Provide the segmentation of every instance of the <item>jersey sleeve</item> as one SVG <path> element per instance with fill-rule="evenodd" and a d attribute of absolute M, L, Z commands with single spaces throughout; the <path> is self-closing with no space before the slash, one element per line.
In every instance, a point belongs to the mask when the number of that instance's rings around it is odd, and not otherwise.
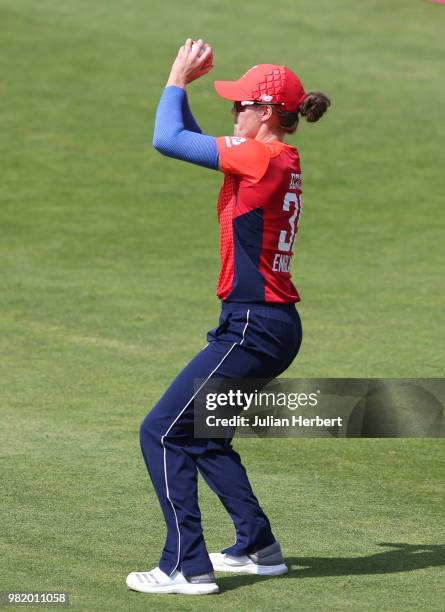
<path fill-rule="evenodd" d="M 184 89 L 174 86 L 167 86 L 164 90 L 157 108 L 153 137 L 153 145 L 155 149 L 164 155 L 215 170 L 219 168 L 217 147 L 215 138 L 201 133 L 199 127 L 191 114 Z"/>
<path fill-rule="evenodd" d="M 219 169 L 226 174 L 234 174 L 253 182 L 257 182 L 263 177 L 267 170 L 270 160 L 270 154 L 267 146 L 257 140 L 230 136 L 216 138 L 217 147 L 219 156 Z"/>

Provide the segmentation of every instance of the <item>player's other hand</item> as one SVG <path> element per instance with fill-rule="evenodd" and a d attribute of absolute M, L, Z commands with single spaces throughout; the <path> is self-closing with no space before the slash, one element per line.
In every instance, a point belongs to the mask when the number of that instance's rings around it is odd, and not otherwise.
<path fill-rule="evenodd" d="M 201 39 L 193 43 L 192 39 L 188 38 L 183 46 L 180 47 L 176 58 L 172 66 L 167 85 L 175 85 L 183 88 L 189 83 L 207 74 L 213 67 L 213 53 L 212 48 Z"/>

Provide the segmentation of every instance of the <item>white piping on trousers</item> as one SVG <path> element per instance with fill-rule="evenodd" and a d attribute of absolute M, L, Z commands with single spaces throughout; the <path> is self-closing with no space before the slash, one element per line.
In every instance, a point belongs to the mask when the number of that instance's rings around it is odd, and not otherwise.
<path fill-rule="evenodd" d="M 248 308 L 246 316 L 246 323 L 243 330 L 242 339 L 239 344 L 235 342 L 224 356 L 217 366 L 213 370 L 177 416 L 166 431 L 161 438 L 161 442 L 163 449 L 164 475 L 166 488 L 166 494 L 168 501 L 169 501 L 174 513 L 176 525 L 178 533 L 178 556 L 176 564 L 170 575 L 172 575 L 176 570 L 180 562 L 181 544 L 181 537 L 177 515 L 174 505 L 170 497 L 167 474 L 166 448 L 164 444 L 164 439 L 168 434 L 177 421 L 202 388 L 223 362 L 228 356 L 235 346 L 243 344 L 245 337 L 245 333 L 248 327 L 250 310 Z"/>
<path fill-rule="evenodd" d="M 244 339 L 244 333 L 246 330 L 249 319 L 249 315 L 250 311 L 249 309 L 247 312 L 247 320 L 246 325 L 243 331 L 243 337 L 241 342 L 240 345 L 243 343 Z M 236 545 L 237 541 L 237 532 L 235 535 L 235 540 L 232 546 Z"/>
<path fill-rule="evenodd" d="M 243 331 L 242 339 L 240 343 L 240 345 L 242 345 L 244 341 L 245 336 L 245 332 L 247 328 L 249 321 L 249 319 L 250 309 L 247 310 L 246 319 L 246 324 Z"/>

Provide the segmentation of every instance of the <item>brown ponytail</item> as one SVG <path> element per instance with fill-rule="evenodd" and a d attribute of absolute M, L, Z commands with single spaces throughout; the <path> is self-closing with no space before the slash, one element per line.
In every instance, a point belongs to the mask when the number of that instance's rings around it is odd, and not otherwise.
<path fill-rule="evenodd" d="M 309 122 L 315 122 L 319 120 L 327 110 L 331 103 L 328 97 L 324 93 L 318 92 L 310 92 L 305 97 L 299 108 L 299 113 Z"/>
<path fill-rule="evenodd" d="M 299 115 L 303 116 L 309 122 L 315 122 L 319 120 L 327 110 L 331 104 L 329 98 L 324 94 L 320 92 L 311 92 L 306 95 L 297 112 L 294 113 L 282 110 L 277 107 L 275 109 L 279 118 L 279 126 L 287 133 L 291 134 L 295 132 L 298 126 Z"/>

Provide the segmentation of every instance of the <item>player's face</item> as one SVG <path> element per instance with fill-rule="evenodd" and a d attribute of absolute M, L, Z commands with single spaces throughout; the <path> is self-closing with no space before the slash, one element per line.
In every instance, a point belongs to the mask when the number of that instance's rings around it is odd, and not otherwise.
<path fill-rule="evenodd" d="M 231 112 L 232 112 L 234 119 L 234 136 L 248 138 L 255 138 L 260 128 L 262 123 L 260 114 L 258 112 L 258 106 L 243 106 L 238 102 L 234 102 Z"/>

